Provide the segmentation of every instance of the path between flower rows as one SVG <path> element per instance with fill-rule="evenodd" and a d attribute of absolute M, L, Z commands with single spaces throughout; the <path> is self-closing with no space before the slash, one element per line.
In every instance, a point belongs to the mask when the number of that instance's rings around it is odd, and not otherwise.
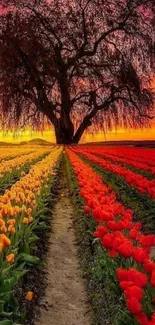
<path fill-rule="evenodd" d="M 36 325 L 91 325 L 91 309 L 87 299 L 83 280 L 80 276 L 80 270 L 77 255 L 77 250 L 72 217 L 74 208 L 71 201 L 67 187 L 66 175 L 64 175 L 61 180 L 61 187 L 60 196 L 57 202 L 53 213 L 52 230 L 50 241 L 50 246 L 47 258 L 47 286 L 45 295 L 40 304 L 40 310 L 38 314 L 38 320 L 36 321 Z"/>

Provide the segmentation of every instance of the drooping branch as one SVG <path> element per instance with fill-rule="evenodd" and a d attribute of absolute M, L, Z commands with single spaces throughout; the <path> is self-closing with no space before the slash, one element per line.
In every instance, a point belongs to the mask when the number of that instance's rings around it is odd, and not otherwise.
<path fill-rule="evenodd" d="M 64 141 L 68 143 L 74 141 L 78 142 L 84 131 L 93 124 L 103 129 L 106 124 L 108 129 L 113 125 L 132 125 L 141 126 L 146 118 L 150 120 L 154 117 L 153 108 L 153 97 L 150 89 L 149 78 L 153 73 L 154 47 L 155 32 L 153 24 L 154 14 L 153 0 L 132 0 L 124 1 L 120 0 L 112 1 L 72 0 L 74 1 L 63 0 L 63 9 L 60 1 L 51 1 L 49 5 L 46 0 L 35 0 L 31 5 L 29 0 L 11 0 L 17 10 L 8 13 L 1 18 L 0 25 L 0 105 L 5 115 L 12 116 L 16 119 L 22 118 L 22 114 L 29 116 L 36 112 L 42 112 L 54 124 L 57 139 L 62 143 Z M 3 4 L 7 0 L 2 0 Z"/>

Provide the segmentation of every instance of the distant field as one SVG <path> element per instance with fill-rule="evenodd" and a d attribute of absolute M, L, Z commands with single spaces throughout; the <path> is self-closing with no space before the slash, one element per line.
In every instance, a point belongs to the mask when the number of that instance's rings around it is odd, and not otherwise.
<path fill-rule="evenodd" d="M 108 145 L 112 146 L 110 145 L 117 146 L 127 146 L 144 147 L 150 147 L 155 148 L 155 141 L 153 140 L 147 140 L 145 141 L 107 141 L 91 143 L 87 143 L 87 145 L 92 145 L 94 144 L 99 145 L 110 146 Z"/>
<path fill-rule="evenodd" d="M 152 146 L 154 142 L 147 141 L 139 142 L 95 143 L 82 145 L 60 146 L 50 144 L 39 139 L 35 139 L 27 144 L 18 145 L 0 146 L 0 278 L 0 325 L 31 325 L 33 320 L 36 316 L 36 307 L 44 305 L 44 299 L 49 302 L 48 310 L 52 315 L 58 311 L 52 307 L 56 303 L 62 316 L 66 311 L 65 307 L 68 303 L 70 316 L 77 305 L 78 312 L 88 315 L 87 306 L 83 301 L 89 301 L 95 318 L 95 324 L 101 325 L 110 324 L 115 325 L 140 324 L 137 317 L 137 311 L 149 319 L 147 324 L 155 324 L 149 321 L 154 307 L 155 285 L 155 211 L 155 150 Z M 87 285 L 86 288 L 79 274 L 83 274 Z M 134 303 L 131 310 L 128 300 L 129 296 Z M 46 309 L 41 308 L 41 313 L 47 313 Z M 79 308 L 79 295 L 82 303 Z M 26 320 L 23 324 L 23 314 Z M 135 304 L 135 291 L 137 300 Z"/>

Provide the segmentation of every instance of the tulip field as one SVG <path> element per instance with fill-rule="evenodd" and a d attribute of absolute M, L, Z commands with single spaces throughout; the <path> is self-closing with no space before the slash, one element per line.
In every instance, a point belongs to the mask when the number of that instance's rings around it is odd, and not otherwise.
<path fill-rule="evenodd" d="M 20 171 L 20 177 L 10 188 L 10 183 L 7 183 L 8 187 L 0 197 L 0 228 L 1 232 L 0 237 L 0 248 L 1 256 L 0 265 L 1 269 L 0 278 L 0 325 L 6 325 L 17 324 L 13 321 L 18 317 L 19 312 L 17 303 L 13 294 L 13 290 L 21 278 L 26 274 L 27 270 L 26 265 L 31 266 L 31 265 L 36 266 L 41 264 L 43 262 L 36 256 L 31 254 L 34 249 L 34 244 L 38 239 L 35 233 L 36 229 L 43 229 L 47 227 L 44 221 L 44 214 L 47 210 L 46 203 L 50 192 L 50 188 L 54 177 L 54 170 L 59 160 L 62 149 L 61 148 L 51 149 L 37 148 L 37 150 L 27 150 L 25 152 L 19 150 L 14 158 L 11 152 L 6 154 L 6 156 L 2 154 L 2 159 L 0 167 L 2 178 L 6 178 L 6 181 L 12 180 L 11 175 L 12 170 L 17 169 Z M 31 300 L 33 295 L 30 291 L 25 294 L 27 301 Z M 26 171 L 21 168 L 28 163 Z M 11 160 L 5 160 L 6 157 L 10 156 L 11 153 Z M 6 173 L 11 174 L 8 179 Z"/>
<path fill-rule="evenodd" d="M 155 325 L 155 149 L 140 148 L 123 146 L 86 145 L 70 146 L 44 146 L 9 147 L 5 153 L 3 148 L 0 148 L 0 266 L 0 325 L 16 325 L 27 324 L 26 311 L 23 317 L 22 305 L 19 300 L 24 298 L 25 302 L 24 306 L 29 310 L 34 308 L 33 301 L 37 302 L 37 294 L 28 282 L 29 290 L 22 292 L 22 298 L 18 293 L 24 281 L 29 278 L 29 273 L 36 268 L 41 274 L 46 265 L 44 260 L 38 253 L 39 246 L 37 244 L 47 233 L 52 231 L 52 221 L 49 222 L 54 206 L 61 196 L 61 189 L 62 175 L 64 175 L 69 194 L 65 193 L 71 198 L 74 213 L 73 220 L 79 255 L 79 262 L 82 274 L 86 281 L 86 291 L 94 314 L 92 324 L 101 325 Z M 58 192 L 53 199 L 53 190 L 58 186 Z"/>
<path fill-rule="evenodd" d="M 105 308 L 112 315 L 108 315 L 108 320 L 110 324 L 134 324 L 151 325 L 155 324 L 155 255 L 154 251 L 155 239 L 155 224 L 154 220 L 155 214 L 155 181 L 154 177 L 155 155 L 155 150 L 119 147 L 80 146 L 67 149 L 67 153 L 79 186 L 79 193 L 84 203 L 83 210 L 88 219 L 92 218 L 95 222 L 95 230 L 92 235 L 94 238 L 94 246 L 99 240 L 102 252 L 95 251 L 98 268 L 95 265 L 93 271 L 105 285 L 101 286 L 108 296 L 106 302 L 112 305 L 112 309 L 103 304 L 102 308 Z M 132 191 L 132 195 L 137 194 L 137 200 L 141 200 L 141 210 L 143 204 L 143 212 L 145 215 L 145 201 L 150 202 L 150 209 L 149 213 L 153 215 L 152 220 L 146 218 L 142 224 L 135 210 L 126 199 L 125 204 L 121 201 L 117 199 L 117 190 L 113 190 L 106 179 L 106 184 L 104 181 L 104 175 L 107 171 L 111 173 L 111 178 L 118 176 L 130 186 Z M 144 224 L 150 226 L 151 223 L 151 233 L 145 231 Z M 102 324 L 101 318 L 98 322 Z"/>

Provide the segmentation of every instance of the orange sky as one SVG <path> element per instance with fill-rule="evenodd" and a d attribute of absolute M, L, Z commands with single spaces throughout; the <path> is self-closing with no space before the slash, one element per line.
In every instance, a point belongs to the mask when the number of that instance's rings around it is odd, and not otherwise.
<path fill-rule="evenodd" d="M 117 131 L 113 130 L 110 132 L 106 133 L 106 138 L 104 134 L 105 133 L 99 132 L 94 135 L 86 134 L 83 138 L 81 142 L 102 141 L 107 140 L 105 141 L 122 140 L 155 140 L 155 122 L 152 123 L 152 127 L 153 128 L 140 130 L 141 129 L 135 130 L 126 130 L 120 127 Z M 0 133 L 0 141 L 4 141 L 9 142 L 18 143 L 21 141 L 26 141 L 30 140 L 34 138 L 41 138 L 51 142 L 55 142 L 55 138 L 53 130 L 41 132 L 33 132 L 26 130 L 28 131 L 17 133 L 15 138 L 11 132 L 5 135 L 1 132 Z"/>

